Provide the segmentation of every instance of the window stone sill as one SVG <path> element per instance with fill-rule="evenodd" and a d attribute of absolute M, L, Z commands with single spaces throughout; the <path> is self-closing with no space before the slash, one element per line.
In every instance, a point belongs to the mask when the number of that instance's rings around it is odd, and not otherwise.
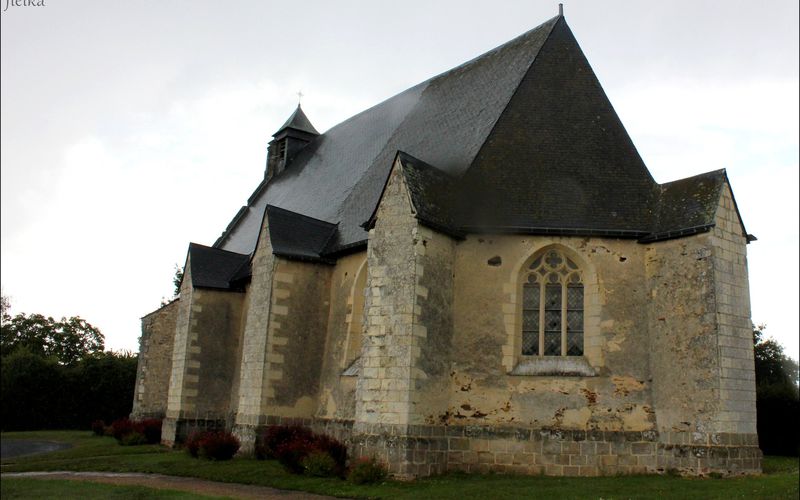
<path fill-rule="evenodd" d="M 535 357 L 523 357 L 509 374 L 515 376 L 551 376 L 574 377 L 592 377 L 597 376 L 597 372 L 588 362 L 583 356 L 551 356 Z"/>

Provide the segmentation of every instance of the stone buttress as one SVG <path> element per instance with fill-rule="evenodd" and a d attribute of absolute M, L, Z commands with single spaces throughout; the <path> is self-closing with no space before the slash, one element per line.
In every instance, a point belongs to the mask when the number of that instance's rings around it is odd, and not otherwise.
<path fill-rule="evenodd" d="M 233 423 L 233 430 L 242 443 L 241 453 L 252 452 L 260 427 L 278 421 L 308 421 L 316 411 L 328 316 L 331 265 L 291 260 L 274 255 L 270 239 L 269 218 L 265 215 L 256 250 L 252 262 L 252 277 L 247 296 L 247 312 L 242 345 L 242 362 L 240 368 L 240 384 L 237 396 L 238 405 Z"/>

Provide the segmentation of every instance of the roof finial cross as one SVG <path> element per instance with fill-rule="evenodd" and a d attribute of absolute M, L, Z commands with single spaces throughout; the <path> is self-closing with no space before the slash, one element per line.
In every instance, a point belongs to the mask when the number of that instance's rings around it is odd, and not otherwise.
<path fill-rule="evenodd" d="M 301 100 L 304 94 L 303 95 L 302 91 L 298 91 L 297 93 L 298 97 L 298 107 L 301 104 Z"/>

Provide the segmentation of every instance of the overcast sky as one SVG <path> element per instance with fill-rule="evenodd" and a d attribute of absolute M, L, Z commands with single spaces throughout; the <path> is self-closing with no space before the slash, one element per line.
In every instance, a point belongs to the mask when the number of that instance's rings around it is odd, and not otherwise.
<path fill-rule="evenodd" d="M 297 92 L 303 90 L 303 108 L 318 130 L 324 131 L 361 110 L 505 42 L 556 15 L 558 1 L 286 1 L 143 1 L 131 2 L 44 0 L 45 6 L 10 6 L 2 14 L 2 126 L 2 288 L 12 301 L 12 312 L 37 312 L 58 317 L 79 315 L 104 331 L 108 348 L 138 351 L 139 318 L 158 307 L 162 297 L 170 297 L 175 263 L 183 264 L 189 241 L 212 245 L 263 176 L 267 141 L 297 105 Z M 663 182 L 726 167 L 747 230 L 759 239 L 748 247 L 753 318 L 798 358 L 798 1 L 612 1 L 578 0 L 565 2 L 565 17 L 656 181 Z"/>

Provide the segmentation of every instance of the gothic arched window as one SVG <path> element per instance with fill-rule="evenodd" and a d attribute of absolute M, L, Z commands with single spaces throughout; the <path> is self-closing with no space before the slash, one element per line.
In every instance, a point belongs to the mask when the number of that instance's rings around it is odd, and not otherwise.
<path fill-rule="evenodd" d="M 523 270 L 522 305 L 522 356 L 582 356 L 584 352 L 584 290 L 582 273 L 579 267 L 561 252 L 551 248 L 535 259 L 528 268 Z"/>

